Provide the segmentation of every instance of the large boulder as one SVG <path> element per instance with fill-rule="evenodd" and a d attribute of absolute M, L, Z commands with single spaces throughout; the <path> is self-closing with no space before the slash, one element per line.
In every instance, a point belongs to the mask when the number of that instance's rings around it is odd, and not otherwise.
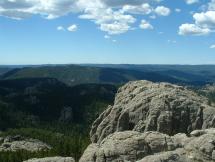
<path fill-rule="evenodd" d="M 17 151 L 24 150 L 32 152 L 42 151 L 46 151 L 51 149 L 51 146 L 41 141 L 36 139 L 26 138 L 25 138 L 21 136 L 17 135 L 18 136 L 12 136 L 2 137 L 0 141 L 0 152 L 11 151 Z"/>
<path fill-rule="evenodd" d="M 117 132 L 108 136 L 99 144 L 92 144 L 88 147 L 80 160 L 80 162 L 108 162 L 129 161 L 135 161 L 144 157 L 148 155 L 160 152 L 172 150 L 176 149 L 179 145 L 173 141 L 172 138 L 167 135 L 157 132 L 149 132 L 143 133 L 132 131 L 125 131 L 123 132 Z"/>
<path fill-rule="evenodd" d="M 206 98 L 195 93 L 194 92 L 183 87 L 167 83 L 154 83 L 147 81 L 137 81 L 133 82 L 130 82 L 124 86 L 119 89 L 115 99 L 114 105 L 107 108 L 92 125 L 92 128 L 90 134 L 92 143 L 101 143 L 101 141 L 109 135 L 115 132 L 125 131 L 130 130 L 139 132 L 156 131 L 170 135 L 173 135 L 179 133 L 184 133 L 188 134 L 192 131 L 198 129 L 205 129 L 215 127 L 215 108 L 208 105 L 208 101 Z"/>
<path fill-rule="evenodd" d="M 139 160 L 139 162 L 204 162 L 211 162 L 215 161 L 215 129 L 209 129 L 204 131 L 194 132 L 191 137 L 187 137 L 186 134 L 178 134 L 171 136 L 161 133 L 152 131 L 143 133 L 132 131 L 116 132 L 112 134 L 107 137 L 99 144 L 92 144 L 87 148 L 79 162 L 126 162 L 135 162 Z"/>
<path fill-rule="evenodd" d="M 25 161 L 23 162 L 75 162 L 75 160 L 71 157 L 48 157 L 46 158 L 37 158 L 39 159 L 36 158 Z"/>

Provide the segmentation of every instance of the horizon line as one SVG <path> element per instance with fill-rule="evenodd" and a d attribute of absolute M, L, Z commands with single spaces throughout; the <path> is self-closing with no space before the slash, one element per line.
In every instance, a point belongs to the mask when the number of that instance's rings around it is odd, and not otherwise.
<path fill-rule="evenodd" d="M 0 64 L 0 68 L 2 66 L 50 66 L 54 65 L 52 66 L 69 65 L 155 65 L 172 66 L 176 65 L 179 66 L 215 66 L 215 62 L 214 64 L 161 64 L 163 63 L 159 64 L 155 63 L 156 64 L 150 63 L 145 64 L 143 63 L 144 64 L 136 63 L 45 63 L 39 64 L 39 63 L 37 64 Z"/>

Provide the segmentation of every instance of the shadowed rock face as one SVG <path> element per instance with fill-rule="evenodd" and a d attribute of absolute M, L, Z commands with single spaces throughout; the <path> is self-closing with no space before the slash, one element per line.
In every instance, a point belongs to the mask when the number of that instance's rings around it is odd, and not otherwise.
<path fill-rule="evenodd" d="M 187 137 L 186 134 L 178 134 L 171 136 L 157 132 L 147 132 L 143 133 L 132 131 L 116 132 L 112 134 L 107 137 L 99 144 L 92 143 L 85 151 L 82 157 L 79 162 L 117 162 L 121 161 L 136 162 L 136 161 L 141 162 L 211 162 L 215 161 L 215 129 L 208 129 L 206 130 L 201 130 L 193 132 L 195 134 L 190 137 Z"/>
<path fill-rule="evenodd" d="M 114 105 L 109 107 L 101 114 L 97 120 L 93 123 L 90 135 L 92 143 L 101 143 L 102 140 L 109 135 L 115 132 L 130 130 L 139 132 L 156 131 L 170 135 L 173 135 L 179 133 L 185 133 L 187 134 L 194 130 L 199 129 L 204 129 L 212 127 L 215 127 L 215 108 L 208 105 L 208 100 L 205 98 L 183 87 L 171 84 L 165 83 L 154 83 L 147 81 L 137 81 L 131 82 L 120 88 L 116 96 Z"/>

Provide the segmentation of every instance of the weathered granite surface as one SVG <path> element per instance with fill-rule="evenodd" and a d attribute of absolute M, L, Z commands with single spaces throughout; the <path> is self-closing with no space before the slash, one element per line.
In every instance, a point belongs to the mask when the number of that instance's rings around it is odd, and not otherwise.
<path fill-rule="evenodd" d="M 135 161 L 144 162 L 215 162 L 215 127 L 215 107 L 209 105 L 207 98 L 200 96 L 194 92 L 183 87 L 167 83 L 154 83 L 147 81 L 134 81 L 136 82 L 131 82 L 120 88 L 116 96 L 115 101 L 113 106 L 109 106 L 94 122 L 90 133 L 92 143 L 88 146 L 79 162 L 137 162 Z"/>
<path fill-rule="evenodd" d="M 115 101 L 113 106 L 109 106 L 99 117 L 93 124 L 90 135 L 91 137 L 91 141 L 95 143 L 100 142 L 106 137 L 111 134 L 115 132 L 130 130 L 141 132 L 152 131 L 156 131 L 164 133 L 169 135 L 173 135 L 179 133 L 189 133 L 194 130 L 199 129 L 204 129 L 212 127 L 215 127 L 215 108 L 208 105 L 208 100 L 204 97 L 200 96 L 192 91 L 189 90 L 183 87 L 167 83 L 154 83 L 147 81 L 136 81 L 134 82 L 130 82 L 124 86 L 120 88 L 116 96 Z"/>

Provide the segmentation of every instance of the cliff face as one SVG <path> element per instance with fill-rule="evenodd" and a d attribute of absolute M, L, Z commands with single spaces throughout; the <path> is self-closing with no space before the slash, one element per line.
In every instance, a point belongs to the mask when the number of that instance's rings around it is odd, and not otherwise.
<path fill-rule="evenodd" d="M 156 162 L 165 161 L 195 161 L 195 158 L 204 161 L 211 161 L 215 160 L 214 154 L 215 144 L 215 129 L 210 129 L 205 131 L 191 132 L 195 130 L 205 129 L 215 127 L 215 108 L 208 105 L 208 100 L 205 98 L 183 87 L 165 83 L 154 83 L 147 81 L 134 81 L 136 82 L 131 82 L 120 88 L 116 96 L 115 101 L 113 106 L 109 106 L 99 117 L 93 124 L 90 134 L 92 143 L 86 150 L 80 161 L 81 162 L 97 162 L 132 161 L 142 160 L 143 162 L 148 161 L 152 161 Z M 186 135 L 192 132 L 194 135 L 188 138 Z"/>

